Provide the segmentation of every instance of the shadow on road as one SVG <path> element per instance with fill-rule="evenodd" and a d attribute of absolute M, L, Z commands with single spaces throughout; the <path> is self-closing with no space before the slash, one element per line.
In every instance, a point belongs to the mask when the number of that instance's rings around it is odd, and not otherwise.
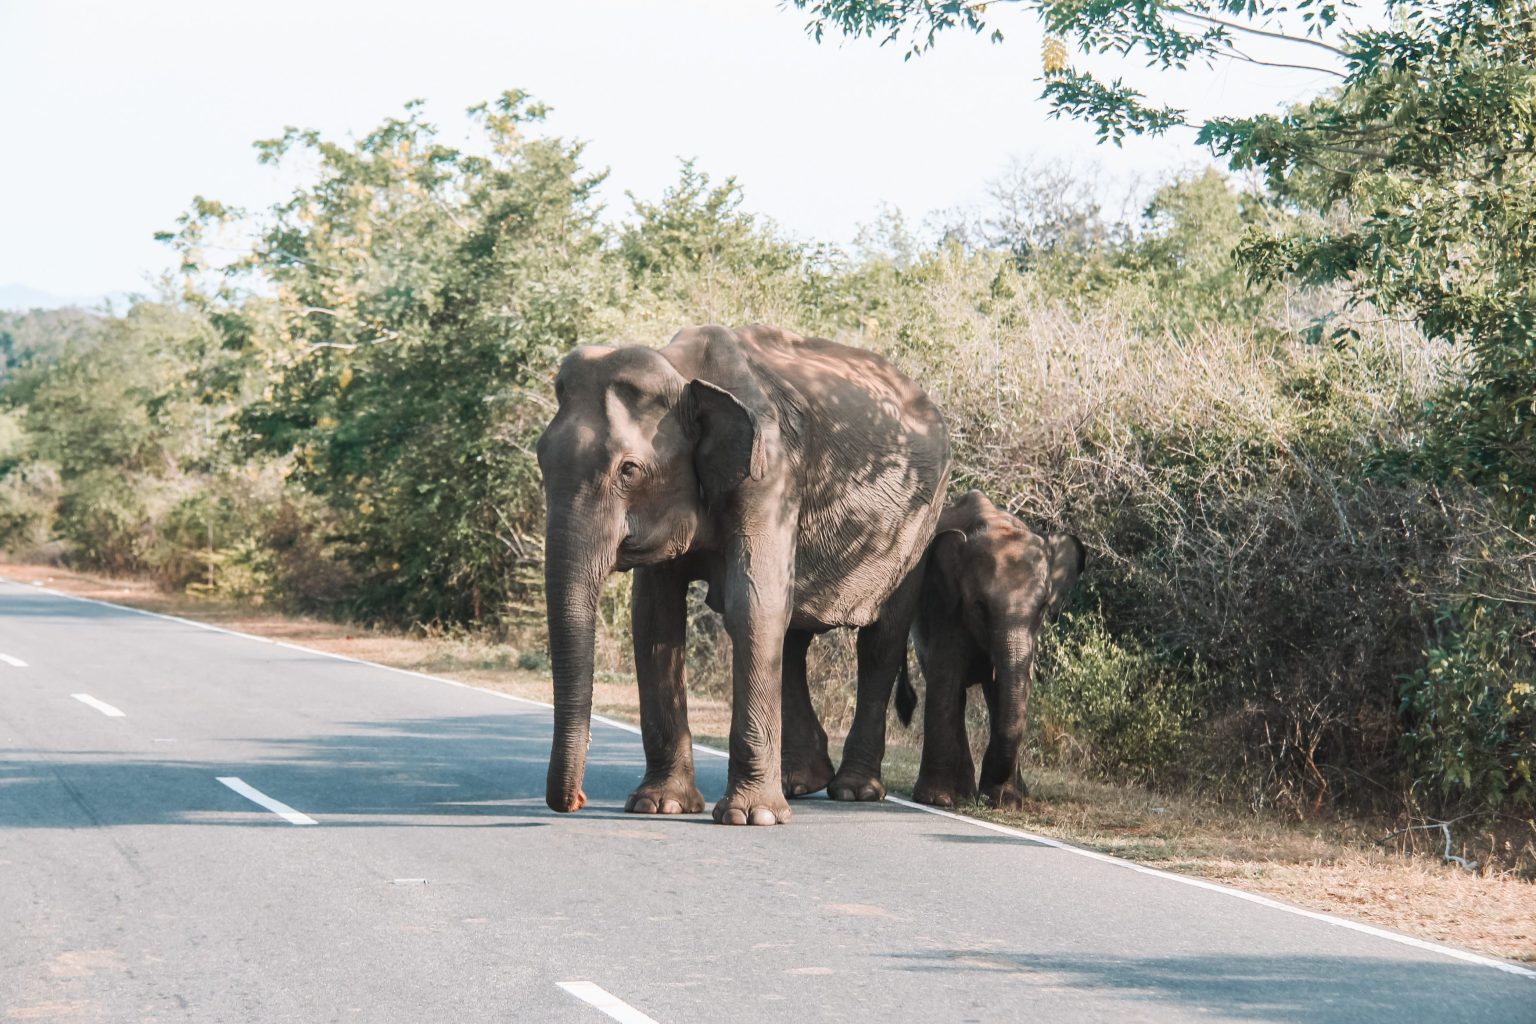
<path fill-rule="evenodd" d="M 1000 949 L 959 949 L 894 955 L 903 970 L 940 974 L 956 985 L 961 975 L 1014 976 L 1031 987 L 1068 987 L 1095 994 L 1112 991 L 1119 997 L 1146 1002 L 1153 1020 L 1165 1013 L 1182 1020 L 1191 1010 L 1217 1018 L 1295 1024 L 1333 1024 L 1398 1019 L 1405 1005 L 1418 1004 L 1437 1020 L 1518 1024 L 1536 1021 L 1536 985 L 1528 991 L 1486 984 L 1492 975 L 1487 967 L 1433 959 L 1406 968 L 1401 958 L 1385 959 L 1343 956 L 1166 956 L 1130 958 L 1021 954 Z"/>
<path fill-rule="evenodd" d="M 219 776 L 236 776 L 267 795 L 333 825 L 402 825 L 401 817 L 432 816 L 432 826 L 506 827 L 509 819 L 548 819 L 552 814 L 544 805 L 544 779 L 550 741 L 550 723 L 543 715 L 505 714 L 342 724 L 335 733 L 276 740 L 234 738 L 185 744 L 241 752 L 246 757 L 211 759 L 165 757 L 156 748 L 139 755 L 113 751 L 60 752 L 21 748 L 0 749 L 0 828 L 58 828 L 150 824 L 247 825 L 264 812 L 216 781 Z M 594 803 L 621 804 L 644 768 L 630 736 L 595 732 L 585 789 Z M 289 827 L 269 814 L 272 824 Z"/>

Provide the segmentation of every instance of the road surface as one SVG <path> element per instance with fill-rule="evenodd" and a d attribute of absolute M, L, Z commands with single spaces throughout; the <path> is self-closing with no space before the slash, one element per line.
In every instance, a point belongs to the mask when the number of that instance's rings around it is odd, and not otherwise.
<path fill-rule="evenodd" d="M 945 1021 L 1536 1022 L 1536 972 L 1273 905 L 912 807 L 801 801 L 786 828 L 722 828 L 703 815 L 653 819 L 620 812 L 643 764 L 639 736 L 618 725 L 595 724 L 582 813 L 557 817 L 542 802 L 551 721 L 548 709 L 486 691 L 9 583 L 0 583 L 0 1020 L 263 1022 L 570 1022 Z M 700 754 L 700 786 L 711 803 L 724 789 L 724 760 Z"/>

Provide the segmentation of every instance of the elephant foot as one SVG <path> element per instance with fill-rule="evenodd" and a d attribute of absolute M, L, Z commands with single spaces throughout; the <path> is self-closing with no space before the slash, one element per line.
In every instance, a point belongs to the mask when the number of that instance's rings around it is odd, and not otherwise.
<path fill-rule="evenodd" d="M 988 785 L 982 785 L 981 797 L 993 808 L 1014 810 L 1021 809 L 1028 794 L 1028 788 L 1020 779 L 1012 782 Z"/>
<path fill-rule="evenodd" d="M 974 799 L 976 795 L 975 783 L 968 779 L 959 780 L 932 778 L 920 774 L 913 790 L 913 801 L 943 808 L 953 808 L 964 802 Z"/>
<path fill-rule="evenodd" d="M 750 787 L 731 785 L 712 811 L 715 823 L 730 825 L 771 825 L 788 823 L 792 817 L 792 812 L 779 785 Z"/>
<path fill-rule="evenodd" d="M 787 798 L 798 798 L 814 793 L 826 787 L 834 774 L 832 763 L 823 749 L 807 758 L 799 758 L 792 764 L 787 761 L 781 767 L 782 790 Z"/>
<path fill-rule="evenodd" d="M 665 776 L 655 779 L 646 778 L 630 795 L 625 804 L 625 812 L 641 814 L 678 814 L 703 812 L 705 804 L 702 795 L 690 778 Z"/>
<path fill-rule="evenodd" d="M 887 793 L 878 774 L 845 768 L 837 773 L 828 785 L 828 795 L 832 800 L 846 801 L 871 802 L 883 800 Z"/>

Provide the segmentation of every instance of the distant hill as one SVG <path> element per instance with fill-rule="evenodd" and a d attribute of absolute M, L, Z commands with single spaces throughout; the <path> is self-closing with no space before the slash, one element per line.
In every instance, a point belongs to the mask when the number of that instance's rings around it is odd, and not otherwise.
<path fill-rule="evenodd" d="M 127 293 L 119 292 L 86 296 L 63 297 L 22 285 L 0 285 L 0 310 L 25 311 L 35 309 L 55 309 L 73 307 L 95 310 L 104 302 L 111 302 L 118 307 L 126 305 Z"/>

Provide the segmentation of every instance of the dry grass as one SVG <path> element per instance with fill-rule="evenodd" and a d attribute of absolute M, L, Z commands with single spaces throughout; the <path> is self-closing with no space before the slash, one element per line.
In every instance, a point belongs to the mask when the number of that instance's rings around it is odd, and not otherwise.
<path fill-rule="evenodd" d="M 962 809 L 969 814 L 1174 871 L 1208 878 L 1293 903 L 1513 960 L 1536 961 L 1536 886 L 1509 875 L 1479 875 L 1439 863 L 1437 858 L 1388 852 L 1373 841 L 1392 829 L 1377 822 L 1299 823 L 1204 802 L 1102 783 L 1060 769 L 1030 768 L 1031 799 L 1021 812 L 996 812 L 979 806 Z M 0 576 L 19 582 L 38 582 L 65 592 L 199 620 L 357 658 L 460 680 L 545 703 L 552 697 L 548 673 L 517 667 L 523 653 L 513 646 L 465 634 L 413 637 L 165 593 L 144 582 L 106 579 L 47 567 L 0 563 Z M 919 765 L 916 735 L 893 723 L 884 777 L 894 793 L 909 793 Z M 639 721 L 633 680 L 618 672 L 603 672 L 595 683 L 595 706 L 600 714 L 632 722 Z M 698 740 L 722 747 L 730 724 L 728 703 L 697 692 L 690 697 L 690 720 Z M 838 726 L 837 708 L 828 704 L 833 726 Z M 842 729 L 833 727 L 834 743 L 841 743 Z M 839 654 L 831 649 L 823 655 L 830 664 Z"/>

